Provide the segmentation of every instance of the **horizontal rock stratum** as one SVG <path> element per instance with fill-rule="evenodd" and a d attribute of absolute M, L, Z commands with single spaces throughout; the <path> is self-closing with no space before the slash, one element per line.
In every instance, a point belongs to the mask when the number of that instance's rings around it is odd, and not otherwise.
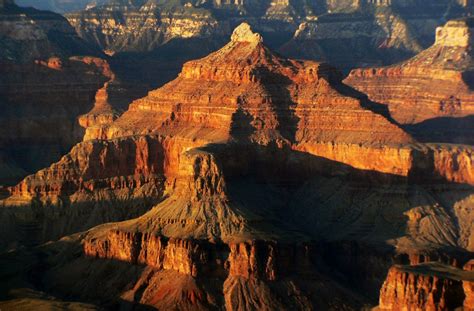
<path fill-rule="evenodd" d="M 246 22 L 235 29 L 228 44 L 204 58 L 187 62 L 176 79 L 132 102 L 128 110 L 116 120 L 101 121 L 85 115 L 81 120 L 87 127 L 85 138 L 59 161 L 9 188 L 9 196 L 2 201 L 1 234 L 9 238 L 4 248 L 24 243 L 19 237 L 35 232 L 39 243 L 83 230 L 35 249 L 41 262 L 32 268 L 41 280 L 42 290 L 114 308 L 124 302 L 164 309 L 209 309 L 356 310 L 380 300 L 380 308 L 397 310 L 417 301 L 416 307 L 432 306 L 418 297 L 435 295 L 434 306 L 458 306 L 469 305 L 470 289 L 469 279 L 433 281 L 430 276 L 408 276 L 412 265 L 422 265 L 426 261 L 439 261 L 459 268 L 466 263 L 474 251 L 473 226 L 474 178 L 471 167 L 472 149 L 468 146 L 420 143 L 401 127 L 385 107 L 343 83 L 341 73 L 324 63 L 288 59 L 274 54 Z M 100 90 L 96 97 L 96 108 L 107 99 Z M 447 294 L 441 298 L 432 293 L 435 286 Z M 124 215 L 130 220 L 108 223 Z M 9 255 L 12 261 L 21 253 Z"/>
<path fill-rule="evenodd" d="M 474 67 L 472 50 L 473 22 L 472 18 L 448 21 L 445 26 L 437 28 L 435 44 L 408 60 L 394 66 L 353 70 L 345 80 L 346 83 L 367 94 L 371 100 L 381 103 L 386 104 L 393 118 L 421 140 L 427 142 L 444 142 L 466 144 L 473 144 L 472 136 L 473 130 L 471 117 L 474 112 L 474 94 L 472 90 L 473 72 Z"/>

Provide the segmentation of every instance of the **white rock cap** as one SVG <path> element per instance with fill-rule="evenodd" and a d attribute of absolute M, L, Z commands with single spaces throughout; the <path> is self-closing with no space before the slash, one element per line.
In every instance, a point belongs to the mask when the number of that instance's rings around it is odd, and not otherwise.
<path fill-rule="evenodd" d="M 458 20 L 452 20 L 447 22 L 445 26 L 436 28 L 436 39 L 435 44 L 450 47 L 467 47 L 472 45 L 473 41 L 473 31 L 474 33 L 473 24 L 474 20 L 470 19 L 462 19 Z"/>
<path fill-rule="evenodd" d="M 262 36 L 258 33 L 253 32 L 251 26 L 247 23 L 245 22 L 241 24 L 233 31 L 231 38 L 232 42 L 244 42 L 257 43 L 261 43 L 264 41 L 263 40 Z"/>

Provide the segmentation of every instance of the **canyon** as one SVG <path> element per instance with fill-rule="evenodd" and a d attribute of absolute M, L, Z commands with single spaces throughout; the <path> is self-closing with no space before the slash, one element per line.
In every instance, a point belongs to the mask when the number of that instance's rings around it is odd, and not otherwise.
<path fill-rule="evenodd" d="M 0 70 L 2 74 L 0 81 L 0 105 L 2 112 L 0 119 L 0 187 L 13 185 L 26 176 L 57 161 L 69 151 L 71 147 L 82 140 L 86 127 L 99 123 L 110 122 L 126 109 L 130 100 L 141 96 L 143 88 L 114 73 L 105 54 L 97 48 L 81 39 L 65 18 L 55 13 L 17 6 L 11 1 L 2 2 L 0 13 L 0 36 L 1 40 L 0 59 Z"/>
<path fill-rule="evenodd" d="M 147 76 L 157 71 L 172 70 L 168 80 L 178 73 L 183 63 L 188 60 L 202 57 L 219 48 L 237 25 L 245 20 L 266 38 L 266 44 L 287 57 L 309 59 L 326 62 L 345 70 L 360 67 L 392 64 L 415 55 L 433 43 L 435 29 L 447 20 L 463 17 L 472 13 L 472 3 L 447 0 L 432 2 L 408 1 L 365 1 L 345 0 L 333 1 L 174 1 L 125 1 L 109 0 L 80 11 L 70 12 L 65 15 L 82 39 L 119 58 L 121 63 L 134 63 L 141 63 L 142 57 L 146 55 L 146 65 L 141 65 L 142 75 Z M 346 46 L 353 53 L 346 53 L 340 46 Z M 160 60 L 166 54 L 166 61 Z M 178 50 L 178 54 L 169 53 Z"/>
<path fill-rule="evenodd" d="M 0 119 L 0 185 L 16 183 L 27 175 L 58 160 L 73 145 L 81 140 L 83 133 L 75 118 L 91 109 L 95 92 L 110 78 L 110 71 L 105 60 L 100 58 L 101 52 L 80 39 L 64 17 L 54 13 L 21 8 L 8 0 L 0 10 L 0 36 L 2 44 L 0 55 L 0 68 L 2 75 L 0 82 L 0 105 L 2 112 Z"/>
<path fill-rule="evenodd" d="M 469 120 L 473 112 L 472 72 L 472 37 L 473 23 L 472 18 L 450 21 L 443 27 L 439 27 L 436 32 L 436 40 L 434 45 L 408 60 L 397 65 L 353 70 L 345 80 L 345 82 L 362 92 L 366 93 L 371 100 L 386 105 L 394 119 L 401 124 L 421 141 L 428 142 L 438 142 L 464 144 L 472 144 L 472 127 Z M 410 88 L 406 89 L 407 84 Z"/>
<path fill-rule="evenodd" d="M 254 31 L 249 23 L 242 23 L 234 29 L 227 44 L 206 56 L 185 62 L 177 78 L 131 102 L 123 114 L 114 112 L 110 90 L 122 83 L 113 71 L 96 89 L 89 108 L 76 118 L 84 129 L 81 141 L 56 162 L 7 188 L 0 203 L 1 250 L 0 261 L 11 269 L 0 272 L 9 284 L 2 284 L 1 308 L 22 304 L 83 304 L 84 308 L 152 307 L 158 309 L 228 310 L 277 309 L 357 310 L 377 306 L 381 310 L 448 310 L 472 308 L 474 235 L 474 198 L 473 147 L 467 142 L 463 145 L 448 144 L 442 141 L 423 140 L 400 119 L 411 111 L 375 97 L 371 91 L 360 86 L 378 70 L 362 69 L 353 71 L 346 79 L 336 68 L 323 62 L 285 58 L 267 48 L 265 36 Z M 445 50 L 463 55 L 470 43 L 470 19 L 449 22 L 438 31 L 435 45 L 407 62 L 420 72 L 432 75 L 450 70 L 444 81 L 459 84 L 468 65 L 456 58 L 454 70 L 430 65 L 423 69 L 423 55 Z M 426 109 L 426 119 L 436 118 Z M 50 67 L 57 67 L 58 62 L 52 59 Z M 379 2 L 382 7 L 392 3 Z"/>

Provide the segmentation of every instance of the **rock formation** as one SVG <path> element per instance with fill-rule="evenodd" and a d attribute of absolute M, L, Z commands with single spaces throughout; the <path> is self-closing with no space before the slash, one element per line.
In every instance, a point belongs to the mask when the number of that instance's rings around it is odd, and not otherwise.
<path fill-rule="evenodd" d="M 139 304 L 162 309 L 359 309 L 377 299 L 387 270 L 395 263 L 421 266 L 392 269 L 382 290 L 380 307 L 387 309 L 408 305 L 439 308 L 469 304 L 458 297 L 470 294 L 469 272 L 454 271 L 461 277 L 446 276 L 446 271 L 433 264 L 424 269 L 423 261 L 436 260 L 463 265 L 474 251 L 472 202 L 474 197 L 471 163 L 472 151 L 469 146 L 425 145 L 416 141 L 393 120 L 386 109 L 343 83 L 341 74 L 328 64 L 288 59 L 277 55 L 264 45 L 264 39 L 244 22 L 235 29 L 228 44 L 204 58 L 187 62 L 176 79 L 131 103 L 128 110 L 115 120 L 95 118 L 94 111 L 80 120 L 87 128 L 84 140 L 59 161 L 7 189 L 0 215 L 3 249 L 44 242 L 70 233 L 86 230 L 35 249 L 37 263 L 24 273 L 41 279 L 39 289 L 64 297 L 96 302 L 105 307 L 115 308 L 122 303 Z M 96 94 L 96 108 L 108 107 L 103 89 Z M 23 254 L 11 252 L 6 262 Z M 37 241 L 26 238 L 33 234 Z"/>
<path fill-rule="evenodd" d="M 474 285 L 474 274 L 470 271 L 466 271 L 436 263 L 430 263 L 414 266 L 396 266 L 391 268 L 389 272 L 386 280 L 381 290 L 379 310 L 453 310 L 464 306 L 465 310 L 470 310 L 469 304 L 471 299 L 469 289 Z"/>
<path fill-rule="evenodd" d="M 261 37 L 249 33 L 248 25 L 244 24 L 235 30 L 231 42 L 220 50 L 202 59 L 186 63 L 177 79 L 152 92 L 146 97 L 132 103 L 129 110 L 116 121 L 98 132 L 94 129 L 87 131 L 85 139 L 108 139 L 128 135 L 154 133 L 183 136 L 187 139 L 201 139 L 210 142 L 243 141 L 269 144 L 272 140 L 280 144 L 293 144 L 295 149 L 307 151 L 314 154 L 325 153 L 326 157 L 333 159 L 330 154 L 333 148 L 356 148 L 363 149 L 362 145 L 372 144 L 366 152 L 387 153 L 399 151 L 389 147 L 413 141 L 410 137 L 383 115 L 383 110 L 367 101 L 359 94 L 341 84 L 339 72 L 324 64 L 287 60 L 274 55 L 263 45 Z M 403 164 L 393 172 L 404 171 Z"/>
<path fill-rule="evenodd" d="M 12 185 L 28 174 L 36 171 L 57 161 L 75 144 L 82 140 L 84 133 L 83 127 L 95 126 L 112 121 L 121 112 L 127 108 L 130 98 L 136 98 L 140 96 L 128 91 L 127 83 L 115 75 L 102 52 L 80 39 L 65 18 L 55 13 L 19 7 L 10 2 L 7 6 L 0 11 L 0 70 L 2 77 L 0 84 L 0 108 L 2 109 L 0 137 L 0 185 Z M 97 100 L 94 106 L 94 94 Z"/>
<path fill-rule="evenodd" d="M 357 65 L 380 64 L 393 63 L 414 55 L 433 43 L 433 32 L 443 19 L 465 16 L 472 8 L 454 4 L 448 0 L 432 2 L 410 1 L 360 1 L 356 0 L 298 1 L 195 1 L 169 3 L 152 1 L 108 1 L 86 10 L 67 14 L 68 19 L 82 38 L 99 46 L 110 53 L 156 51 L 158 55 L 164 46 L 168 46 L 176 52 L 182 53 L 183 43 L 196 51 L 190 58 L 201 57 L 195 46 L 198 42 L 221 44 L 230 31 L 244 19 L 267 38 L 267 43 L 287 56 L 328 62 L 341 68 L 352 68 Z M 354 53 L 345 53 L 341 46 L 351 49 Z M 173 46 L 178 41 L 181 46 Z"/>
<path fill-rule="evenodd" d="M 0 11 L 0 70 L 2 77 L 0 84 L 0 106 L 2 110 L 0 137 L 0 184 L 11 184 L 16 182 L 27 174 L 35 171 L 56 161 L 73 145 L 78 142 L 83 134 L 78 125 L 76 118 L 91 109 L 93 94 L 109 79 L 110 71 L 104 60 L 98 58 L 100 51 L 90 46 L 76 35 L 74 30 L 62 16 L 50 12 L 19 8 L 10 1 Z M 91 55 L 87 57 L 74 55 Z"/>
<path fill-rule="evenodd" d="M 0 54 L 0 59 L 2 62 L 9 61 L 19 62 L 23 63 L 38 59 L 44 60 L 53 57 L 67 58 L 73 56 L 81 55 L 100 56 L 101 54 L 99 50 L 80 39 L 74 30 L 64 17 L 58 14 L 46 11 L 41 11 L 30 8 L 21 8 L 13 4 L 13 1 L 7 1 L 8 5 L 0 11 L 0 36 L 2 43 L 2 48 Z"/>
<path fill-rule="evenodd" d="M 79 12 L 67 14 L 67 18 L 74 27 L 79 35 L 87 41 L 94 42 L 104 49 L 115 52 L 124 51 L 139 51 L 144 52 L 153 50 L 157 47 L 173 39 L 186 39 L 200 37 L 209 38 L 211 34 L 214 38 L 223 35 L 222 27 L 208 11 L 195 7 L 182 5 L 172 6 L 161 5 L 153 1 L 141 1 L 136 2 L 128 1 L 109 1 L 107 4 Z M 100 25 L 100 29 L 96 26 Z"/>
<path fill-rule="evenodd" d="M 471 278 L 471 280 L 463 280 L 463 286 L 465 297 L 464 301 L 463 306 L 465 310 L 470 310 L 474 309 L 474 282 Z M 464 267 L 464 270 L 470 272 L 474 271 L 474 260 L 470 260 Z"/>
<path fill-rule="evenodd" d="M 66 153 L 71 146 L 80 140 L 83 133 L 78 126 L 76 118 L 91 109 L 94 94 L 108 78 L 100 66 L 90 62 L 88 58 L 79 57 L 68 59 L 64 59 L 59 62 L 58 58 L 26 64 L 5 63 L 1 64 L 1 71 L 5 73 L 0 83 L 1 105 L 3 113 L 1 120 L 0 141 L 1 148 L 6 157 L 11 159 L 15 165 L 27 172 L 32 172 L 59 159 L 62 154 Z M 10 182 L 15 179 L 15 175 L 1 174 L 2 182 Z"/>
<path fill-rule="evenodd" d="M 345 82 L 368 95 L 374 101 L 388 105 L 391 114 L 399 123 L 407 125 L 407 128 L 423 141 L 462 143 L 472 144 L 472 127 L 469 120 L 474 111 L 473 99 L 474 95 L 471 89 L 472 79 L 472 19 L 462 19 L 448 22 L 444 27 L 437 29 L 435 44 L 411 59 L 398 65 L 379 68 L 353 70 Z M 406 85 L 410 85 L 410 89 L 406 90 Z"/>

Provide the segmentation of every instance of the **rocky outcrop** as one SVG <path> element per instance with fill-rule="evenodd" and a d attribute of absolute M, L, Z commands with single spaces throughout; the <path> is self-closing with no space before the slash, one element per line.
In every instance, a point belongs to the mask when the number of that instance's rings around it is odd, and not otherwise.
<path fill-rule="evenodd" d="M 10 190 L 11 197 L 3 201 L 7 206 L 40 202 L 44 205 L 61 205 L 65 202 L 94 201 L 99 193 L 107 199 L 119 193 L 127 199 L 141 199 L 146 196 L 159 200 L 160 189 L 166 189 L 170 195 L 143 223 L 152 222 L 147 231 L 153 228 L 170 236 L 184 238 L 190 235 L 202 239 L 225 239 L 260 230 L 241 213 L 235 212 L 227 194 L 224 170 L 234 172 L 251 170 L 246 163 L 259 167 L 250 159 L 259 158 L 280 168 L 293 183 L 321 174 L 333 177 L 339 174 L 362 175 L 357 170 L 375 171 L 373 180 L 391 180 L 397 177 L 430 184 L 439 182 L 474 183 L 470 171 L 470 149 L 413 145 L 413 139 L 393 122 L 382 108 L 341 83 L 340 74 L 331 67 L 320 63 L 289 60 L 275 55 L 263 45 L 261 36 L 252 32 L 248 24 L 244 24 L 235 30 L 230 43 L 220 50 L 202 59 L 186 63 L 180 76 L 175 80 L 132 103 L 128 111 L 115 121 L 106 120 L 97 122 L 93 112 L 80 120 L 87 127 L 85 142 L 78 145 L 59 162 L 29 177 Z M 108 107 L 103 88 L 96 97 L 96 108 Z M 242 156 L 234 161 L 244 166 L 228 167 L 221 158 L 233 159 L 234 153 Z M 197 204 L 200 208 L 188 209 L 187 204 Z M 332 172 L 325 171 L 323 167 L 334 167 Z M 208 144 L 222 145 L 215 150 Z M 279 154 L 277 163 L 271 152 Z M 290 163 L 298 166 L 290 170 Z"/>
<path fill-rule="evenodd" d="M 470 183 L 470 149 L 419 144 L 392 119 L 385 108 L 342 83 L 340 73 L 327 64 L 286 59 L 271 52 L 247 23 L 235 30 L 228 45 L 204 58 L 187 62 L 177 79 L 133 102 L 125 113 L 111 123 L 90 123 L 84 140 L 59 162 L 8 189 L 11 195 L 3 200 L 3 211 L 22 204 L 48 215 L 67 207 L 66 217 L 77 212 L 82 219 L 94 218 L 87 206 L 97 205 L 95 213 L 109 213 L 102 202 L 109 201 L 134 213 L 127 221 L 111 222 L 89 229 L 87 223 L 80 228 L 87 231 L 41 247 L 48 259 L 38 270 L 45 290 L 80 299 L 98 301 L 123 301 L 161 308 L 206 309 L 359 309 L 375 297 L 388 268 L 400 257 L 404 264 L 420 262 L 447 248 L 445 257 L 454 262 L 468 255 L 471 247 L 473 188 L 460 183 Z M 431 294 L 433 307 L 458 304 L 457 294 L 464 279 L 437 281 L 448 277 L 436 269 L 427 273 L 439 279 L 424 277 L 421 288 L 409 285 L 417 306 L 429 306 L 423 299 Z M 15 232 L 9 224 L 14 217 L 7 213 L 0 233 L 14 241 Z M 394 295 L 388 286 L 381 305 L 388 306 L 392 297 L 407 297 L 403 288 Z M 24 222 L 25 236 L 39 230 L 32 222 Z M 76 228 L 66 222 L 60 222 L 64 233 Z M 412 301 L 408 298 L 394 303 L 397 307 Z M 95 105 L 106 102 L 99 92 Z M 134 209 L 136 202 L 143 203 L 140 212 Z M 25 219 L 52 219 L 35 215 Z M 441 288 L 442 300 L 434 288 Z"/>
<path fill-rule="evenodd" d="M 106 82 L 104 86 L 96 92 L 95 99 L 94 108 L 86 114 L 79 117 L 78 119 L 79 123 L 83 128 L 96 127 L 100 127 L 112 123 L 117 117 L 117 113 L 114 112 L 108 100 L 108 88 L 110 82 Z"/>
<path fill-rule="evenodd" d="M 101 240 L 95 239 L 86 241 L 84 245 L 84 253 L 88 256 L 99 258 L 115 259 L 133 264 L 138 264 L 147 265 L 159 269 L 172 270 L 195 277 L 201 276 L 203 272 L 218 273 L 217 269 L 224 269 L 224 259 L 226 251 L 224 246 L 220 246 L 213 249 L 208 249 L 208 246 L 198 241 L 174 239 L 167 239 L 163 237 L 131 232 L 128 233 L 118 231 L 108 233 L 107 237 Z M 222 254 L 218 254 L 220 247 Z M 221 267 L 215 267 L 220 263 Z"/>
<path fill-rule="evenodd" d="M 0 54 L 0 60 L 3 62 L 7 61 L 26 62 L 38 59 L 47 59 L 53 56 L 67 58 L 76 55 L 84 55 L 101 56 L 100 51 L 79 38 L 72 27 L 65 18 L 58 14 L 46 11 L 41 11 L 30 8 L 21 8 L 8 1 L 10 4 L 0 11 L 0 37 L 2 41 L 2 50 Z"/>
<path fill-rule="evenodd" d="M 411 310 L 453 310 L 462 306 L 466 296 L 463 291 L 463 279 L 465 284 L 472 283 L 472 273 L 434 263 L 429 263 L 410 267 L 396 266 L 391 268 L 381 291 L 379 308 L 382 310 L 398 310 L 402 309 Z"/>
<path fill-rule="evenodd" d="M 100 46 L 105 50 L 116 51 L 151 51 L 163 44 L 173 39 L 185 39 L 204 36 L 205 37 L 222 35 L 222 28 L 214 17 L 208 11 L 192 6 L 182 5 L 168 7 L 164 4 L 153 2 L 138 1 L 134 4 L 130 2 L 109 2 L 103 6 L 99 6 L 80 12 L 67 14 L 67 18 L 81 37 Z"/>
<path fill-rule="evenodd" d="M 444 146 L 433 146 L 434 169 L 439 175 L 444 176 L 447 180 L 460 183 L 467 183 L 472 184 L 474 180 L 472 173 L 473 171 L 471 166 L 473 158 L 471 147 L 455 146 L 444 145 Z"/>
<path fill-rule="evenodd" d="M 0 220 L 4 229 L 1 247 L 12 247 L 23 243 L 32 244 L 39 243 L 89 228 L 104 222 L 121 220 L 131 217 L 136 217 L 148 210 L 150 206 L 161 199 L 164 189 L 164 172 L 165 158 L 160 139 L 156 137 L 143 137 L 136 140 L 126 139 L 105 142 L 93 141 L 81 143 L 74 147 L 69 154 L 50 167 L 26 178 L 17 186 L 10 188 L 11 195 L 2 202 L 2 210 Z M 35 239 L 27 236 L 31 234 L 35 234 Z"/>
<path fill-rule="evenodd" d="M 13 184 L 26 175 L 55 162 L 75 144 L 80 141 L 83 133 L 77 123 L 77 117 L 91 109 L 94 95 L 104 82 L 110 79 L 111 72 L 106 61 L 100 58 L 101 52 L 78 37 L 74 30 L 63 17 L 55 13 L 16 6 L 12 1 L 7 1 L 6 6 L 0 10 L 0 41 L 2 42 L 0 52 L 0 69 L 2 76 L 0 83 L 0 106 L 2 110 L 0 137 L 0 150 L 2 161 L 0 177 L 0 184 Z"/>
<path fill-rule="evenodd" d="M 38 61 L 33 64 L 21 64 L 3 63 L 0 69 L 6 73 L 0 83 L 1 106 L 3 111 L 0 134 L 0 149 L 19 169 L 31 173 L 56 161 L 76 143 L 81 140 L 83 133 L 77 122 L 77 117 L 91 109 L 94 95 L 104 82 L 108 80 L 108 74 L 100 67 L 103 60 L 95 59 L 97 63 L 89 61 L 94 58 L 80 57 L 67 59 L 51 58 L 45 61 Z M 15 182 L 14 176 L 7 174 L 0 176 L 2 182 L 10 183 Z"/>
<path fill-rule="evenodd" d="M 439 1 L 435 3 L 424 3 L 417 1 L 335 1 L 335 3 L 328 7 L 334 14 L 323 15 L 312 19 L 308 18 L 300 23 L 291 40 L 281 46 L 280 51 L 286 55 L 297 58 L 312 59 L 329 62 L 341 68 L 347 69 L 396 63 L 416 54 L 433 43 L 433 33 L 442 20 L 447 17 L 455 18 L 461 17 L 473 8 L 462 8 L 451 5 L 449 1 Z M 337 47 L 341 45 L 350 48 L 354 53 L 346 53 Z"/>
<path fill-rule="evenodd" d="M 134 264 L 145 265 L 164 270 L 172 270 L 195 277 L 209 277 L 213 275 L 220 277 L 230 277 L 257 278 L 275 281 L 297 272 L 308 273 L 312 270 L 311 261 L 315 255 L 312 245 L 282 245 L 273 242 L 255 241 L 243 243 L 217 244 L 213 245 L 204 241 L 194 240 L 184 240 L 134 232 L 110 231 L 107 236 L 99 239 L 95 238 L 84 240 L 84 255 L 96 258 L 114 259 Z"/>
<path fill-rule="evenodd" d="M 280 48 L 280 52 L 295 58 L 314 59 L 331 63 L 343 69 L 389 63 L 395 63 L 419 52 L 431 42 L 430 35 L 438 23 L 436 15 L 432 17 L 422 16 L 406 16 L 385 7 L 377 9 L 373 12 L 360 12 L 348 14 L 337 14 L 319 17 L 315 20 L 306 21 L 301 23 L 291 39 Z M 338 43 L 351 49 L 356 52 L 350 54 L 336 48 Z"/>
<path fill-rule="evenodd" d="M 102 139 L 155 132 L 163 134 L 184 136 L 188 138 L 198 138 L 213 142 L 234 140 L 267 144 L 273 140 L 281 144 L 292 144 L 296 149 L 320 155 L 365 169 L 382 169 L 387 165 L 373 166 L 358 165 L 348 157 L 335 155 L 334 149 L 347 149 L 354 148 L 371 150 L 381 155 L 385 155 L 381 144 L 389 143 L 395 145 L 412 142 L 411 137 L 385 117 L 383 109 L 366 101 L 361 95 L 341 84 L 339 72 L 325 64 L 288 60 L 275 56 L 262 43 L 261 37 L 250 32 L 249 26 L 244 24 L 235 31 L 230 43 L 220 50 L 202 59 L 186 63 L 177 79 L 152 92 L 146 97 L 132 103 L 129 110 L 115 122 L 98 131 L 94 129 L 86 132 L 86 139 Z M 400 163 L 401 167 L 393 169 L 399 173 L 407 170 L 406 163 Z M 392 169 L 387 173 L 396 173 Z"/>
<path fill-rule="evenodd" d="M 186 63 L 179 77 L 161 88 L 151 92 L 148 96 L 132 103 L 129 110 L 115 122 L 106 126 L 89 128 L 86 132 L 86 139 L 105 139 L 129 135 L 152 133 L 183 136 L 189 139 L 199 138 L 211 142 L 234 140 L 244 142 L 255 142 L 267 144 L 275 139 L 278 144 L 291 144 L 293 149 L 348 164 L 359 169 L 372 170 L 404 176 L 432 174 L 432 170 L 449 181 L 471 183 L 469 148 L 451 148 L 438 146 L 432 151 L 428 148 L 411 146 L 413 139 L 387 118 L 382 106 L 369 102 L 360 94 L 340 83 L 339 72 L 326 65 L 312 62 L 290 61 L 277 57 L 262 45 L 262 38 L 250 32 L 248 25 L 244 25 L 235 32 L 231 42 L 221 50 L 202 59 Z M 462 150 L 466 160 L 459 158 L 457 150 Z M 458 160 L 466 164 L 455 166 Z M 234 62 L 225 62 L 231 58 Z M 440 159 L 442 153 L 445 160 Z"/>
<path fill-rule="evenodd" d="M 433 43 L 432 34 L 442 19 L 462 17 L 471 11 L 470 7 L 452 4 L 447 0 L 428 3 L 417 1 L 356 1 L 352 0 L 302 1 L 277 1 L 192 1 L 170 4 L 142 1 L 127 2 L 107 1 L 83 11 L 67 14 L 68 19 L 82 38 L 95 43 L 110 54 L 126 51 L 142 52 L 149 51 L 160 51 L 165 45 L 176 51 L 184 45 L 201 40 L 210 41 L 220 44 L 236 25 L 245 20 L 264 35 L 270 45 L 289 57 L 327 61 L 341 68 L 352 68 L 359 65 L 391 64 L 416 54 Z M 339 48 L 340 44 L 350 48 L 354 53 L 345 53 Z M 195 51 L 189 58 L 195 58 L 201 55 L 195 46 L 191 45 Z M 180 42 L 180 46 L 174 46 L 173 41 Z"/>
<path fill-rule="evenodd" d="M 226 244 L 195 240 L 183 240 L 130 232 L 118 232 L 111 232 L 101 238 L 91 240 L 87 238 L 84 243 L 84 252 L 95 259 L 91 265 L 95 265 L 102 258 L 114 259 L 129 264 L 148 266 L 133 288 L 123 295 L 126 300 L 138 299 L 141 304 L 155 307 L 166 308 L 176 304 L 180 305 L 190 303 L 193 309 L 207 309 L 211 306 L 232 310 L 239 305 L 246 308 L 266 307 L 270 308 L 277 307 L 283 308 L 292 306 L 298 309 L 311 308 L 326 308 L 330 305 L 350 309 L 359 304 L 358 299 L 329 279 L 325 279 L 316 270 L 316 250 L 312 244 L 290 245 L 283 243 L 256 241 Z M 336 297 L 329 303 L 319 298 L 321 294 L 330 291 L 337 297 L 345 296 L 345 301 Z M 166 291 L 168 295 L 175 296 L 173 288 L 187 292 L 179 297 L 157 299 Z M 293 292 L 290 296 L 280 293 L 280 290 Z M 177 284 L 171 280 L 184 279 Z M 60 273 L 55 272 L 55 277 L 60 279 Z M 209 287 L 206 280 L 213 280 Z M 309 297 L 310 293 L 316 297 Z"/>
<path fill-rule="evenodd" d="M 473 128 L 469 125 L 468 118 L 474 111 L 471 75 L 472 68 L 471 45 L 472 28 L 470 19 L 449 21 L 443 28 L 438 28 L 434 45 L 411 59 L 399 65 L 379 68 L 353 70 L 345 82 L 368 94 L 371 99 L 377 102 L 386 104 L 391 114 L 399 123 L 412 125 L 407 128 L 424 141 L 462 143 L 471 144 L 470 134 Z M 411 86 L 409 90 L 405 90 L 406 84 Z"/>
<path fill-rule="evenodd" d="M 117 189 L 128 188 L 132 189 L 139 188 L 145 183 L 157 181 L 164 172 L 164 152 L 159 152 L 162 148 L 160 139 L 156 137 L 141 137 L 137 139 L 120 139 L 112 141 L 91 141 L 78 144 L 65 156 L 59 162 L 54 164 L 49 168 L 40 171 L 36 174 L 28 177 L 19 184 L 11 188 L 12 200 L 18 196 L 18 200 L 35 198 L 41 201 L 47 200 L 53 203 L 62 197 L 86 190 L 93 191 L 99 188 L 113 191 Z"/>
<path fill-rule="evenodd" d="M 474 309 L 474 280 L 472 279 L 470 280 L 464 280 L 463 282 L 463 286 L 465 297 L 463 306 L 465 310 L 470 310 Z M 470 260 L 464 267 L 465 272 L 466 271 L 470 271 L 470 272 L 474 271 L 474 260 Z"/>

